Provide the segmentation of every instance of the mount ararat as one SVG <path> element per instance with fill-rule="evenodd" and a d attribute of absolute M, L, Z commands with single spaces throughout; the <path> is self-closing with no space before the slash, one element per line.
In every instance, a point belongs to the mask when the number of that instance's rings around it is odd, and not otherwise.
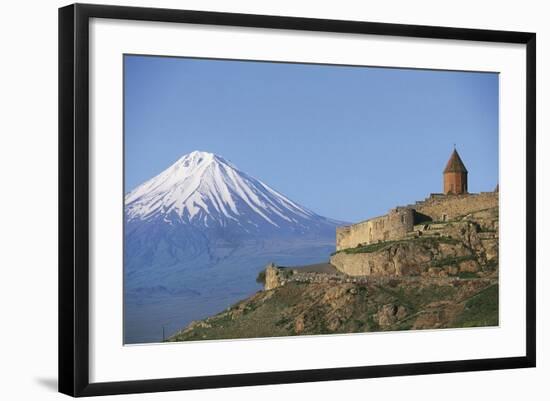
<path fill-rule="evenodd" d="M 255 281 L 256 275 L 265 265 L 273 260 L 290 265 L 323 262 L 335 247 L 335 228 L 345 223 L 320 216 L 236 167 L 232 163 L 213 153 L 195 151 L 183 156 L 164 171 L 127 193 L 124 200 L 125 222 L 124 246 L 125 343 L 149 342 L 161 340 L 164 326 L 169 332 L 190 322 L 219 311 L 260 288 Z"/>

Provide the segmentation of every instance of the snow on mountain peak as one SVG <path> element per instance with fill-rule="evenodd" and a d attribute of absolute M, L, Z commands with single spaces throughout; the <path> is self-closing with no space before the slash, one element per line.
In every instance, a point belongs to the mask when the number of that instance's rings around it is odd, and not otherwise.
<path fill-rule="evenodd" d="M 208 227 L 225 227 L 229 224 L 237 225 L 247 232 L 254 231 L 267 224 L 273 228 L 289 228 L 294 231 L 314 225 L 332 225 L 336 223 L 322 217 L 297 204 L 262 182 L 241 171 L 235 166 L 220 156 L 207 152 L 195 151 L 183 156 L 167 169 L 155 177 L 140 185 L 125 196 L 125 208 L 128 221 L 160 218 L 168 224 L 187 223 Z"/>

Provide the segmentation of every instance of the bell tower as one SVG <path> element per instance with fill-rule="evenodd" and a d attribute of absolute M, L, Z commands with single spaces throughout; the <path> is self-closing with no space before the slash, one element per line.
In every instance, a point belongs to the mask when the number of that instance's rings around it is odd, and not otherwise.
<path fill-rule="evenodd" d="M 467 177 L 468 172 L 455 147 L 447 163 L 443 173 L 443 194 L 464 194 L 468 192 Z"/>

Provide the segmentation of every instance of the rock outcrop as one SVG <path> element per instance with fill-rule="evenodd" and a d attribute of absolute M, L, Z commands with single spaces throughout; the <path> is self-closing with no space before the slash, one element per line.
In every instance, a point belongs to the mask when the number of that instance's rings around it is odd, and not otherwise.
<path fill-rule="evenodd" d="M 352 276 L 439 276 L 456 275 L 462 273 L 478 273 L 483 274 L 493 272 L 498 262 L 498 208 L 493 208 L 472 213 L 450 222 L 428 223 L 418 226 L 415 231 L 403 239 L 376 243 L 340 251 L 332 255 L 330 263 L 343 273 Z"/>

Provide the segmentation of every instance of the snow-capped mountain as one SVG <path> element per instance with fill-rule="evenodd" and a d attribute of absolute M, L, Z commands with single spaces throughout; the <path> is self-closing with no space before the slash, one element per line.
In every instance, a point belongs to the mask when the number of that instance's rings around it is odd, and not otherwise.
<path fill-rule="evenodd" d="M 240 170 L 233 164 L 219 156 L 211 153 L 195 151 L 182 157 L 163 172 L 139 186 L 125 196 L 126 219 L 128 223 L 161 221 L 170 225 L 190 225 L 200 230 L 215 231 L 219 234 L 224 231 L 233 236 L 263 235 L 318 235 L 320 231 L 327 231 L 334 236 L 334 228 L 339 222 L 322 217 L 299 205 L 262 182 Z"/>
<path fill-rule="evenodd" d="M 162 328 L 169 323 L 171 331 L 183 327 L 190 322 L 213 314 L 258 290 L 259 286 L 255 280 L 259 272 L 269 261 L 288 266 L 326 261 L 335 247 L 335 227 L 342 223 L 318 215 L 242 171 L 222 157 L 209 153 L 196 151 L 182 157 L 163 172 L 137 187 L 125 196 L 124 261 L 125 325 L 125 342 L 145 342 L 162 339 Z"/>

